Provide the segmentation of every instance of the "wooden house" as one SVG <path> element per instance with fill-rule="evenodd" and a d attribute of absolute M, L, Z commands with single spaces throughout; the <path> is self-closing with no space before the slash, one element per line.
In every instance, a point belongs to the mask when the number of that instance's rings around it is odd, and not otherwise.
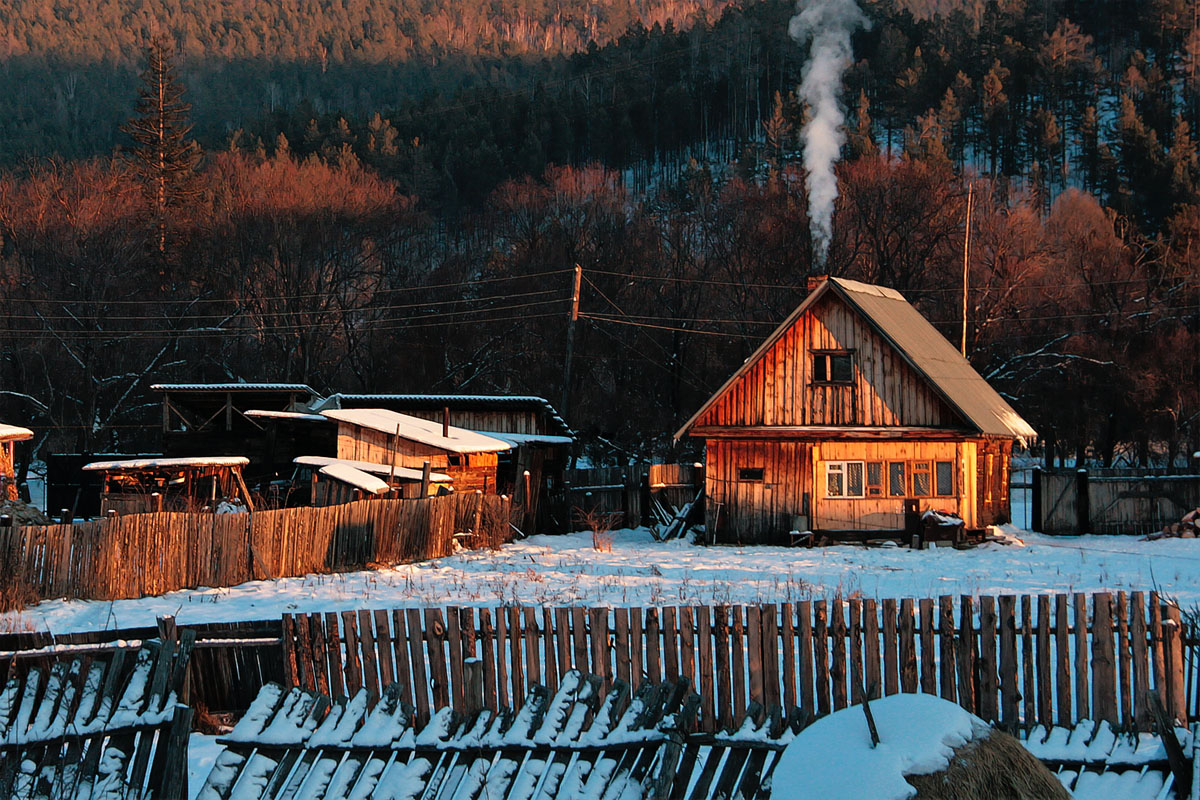
<path fill-rule="evenodd" d="M 380 408 L 357 408 L 353 409 L 328 409 L 320 412 L 326 417 L 337 422 L 337 459 L 422 470 L 427 461 L 431 469 L 449 477 L 457 492 L 472 492 L 497 493 L 498 454 L 511 449 L 512 445 L 505 441 L 473 431 Z"/>
<path fill-rule="evenodd" d="M 16 472 L 15 443 L 33 438 L 33 432 L 26 428 L 4 424 L 0 424 L 0 502 L 7 501 L 17 501 L 19 497 Z"/>
<path fill-rule="evenodd" d="M 960 516 L 968 530 L 1009 520 L 1009 466 L 1013 443 L 1030 441 L 1037 434 L 938 331 L 895 290 L 832 277 L 819 285 L 676 434 L 706 440 L 706 523 L 711 539 L 729 542 L 786 542 L 790 530 L 808 530 L 850 540 L 875 535 L 895 536 L 912 523 L 913 513 L 939 509 Z"/>
<path fill-rule="evenodd" d="M 514 523 L 528 534 L 551 529 L 543 498 L 561 488 L 575 439 L 574 433 L 548 401 L 536 396 L 499 395 L 371 394 L 334 394 L 317 405 L 316 409 L 383 408 L 411 416 L 471 430 L 508 443 L 511 449 L 498 452 L 495 491 L 513 496 Z"/>

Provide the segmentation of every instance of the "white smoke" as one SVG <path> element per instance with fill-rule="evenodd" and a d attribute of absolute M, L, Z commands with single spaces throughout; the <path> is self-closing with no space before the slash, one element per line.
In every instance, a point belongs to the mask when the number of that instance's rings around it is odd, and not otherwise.
<path fill-rule="evenodd" d="M 810 118 L 802 130 L 804 142 L 804 161 L 807 172 L 810 227 L 817 266 L 824 266 L 832 237 L 832 221 L 838 189 L 834 166 L 846 137 L 843 130 L 844 112 L 840 99 L 843 73 L 852 61 L 851 36 L 860 27 L 869 30 L 870 22 L 854 0 L 799 0 L 796 15 L 790 20 L 789 33 L 801 46 L 811 41 L 809 58 L 803 69 L 800 96 L 809 106 Z"/>

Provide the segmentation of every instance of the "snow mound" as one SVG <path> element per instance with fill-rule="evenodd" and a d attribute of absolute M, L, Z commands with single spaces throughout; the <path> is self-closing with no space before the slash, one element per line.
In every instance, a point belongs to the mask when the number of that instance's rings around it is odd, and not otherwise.
<path fill-rule="evenodd" d="M 955 750 L 971 741 L 985 737 L 991 730 L 987 723 L 953 703 L 929 694 L 898 694 L 870 702 L 881 744 L 873 748 L 862 706 L 852 706 L 815 721 L 788 745 L 773 772 L 771 800 L 810 797 L 825 800 L 905 800 L 916 795 L 918 790 L 904 779 L 906 775 L 926 775 L 946 769 Z"/>

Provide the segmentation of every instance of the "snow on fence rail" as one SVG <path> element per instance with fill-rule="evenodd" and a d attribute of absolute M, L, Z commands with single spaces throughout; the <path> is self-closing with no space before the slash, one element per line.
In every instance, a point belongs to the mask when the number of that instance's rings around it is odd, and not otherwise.
<path fill-rule="evenodd" d="M 603 677 L 602 692 L 622 680 L 637 690 L 642 683 L 687 678 L 701 696 L 701 731 L 735 730 L 756 705 L 811 719 L 858 701 L 864 691 L 871 698 L 903 692 L 935 693 L 1009 729 L 1073 725 L 1083 719 L 1104 720 L 1128 730 L 1153 730 L 1147 697 L 1156 691 L 1172 718 L 1188 721 L 1196 659 L 1186 656 L 1179 608 L 1164 603 L 1156 593 L 1093 594 L 888 600 L 810 601 L 763 606 L 634 608 L 433 608 L 284 615 L 283 625 L 284 670 L 288 684 L 340 697 L 366 690 L 371 705 L 395 681 L 423 724 L 435 708 L 465 708 L 469 689 L 464 663 L 481 660 L 484 707 L 493 710 L 522 707 L 529 684 L 545 684 L 552 692 L 571 668 Z"/>
<path fill-rule="evenodd" d="M 145 643 L 135 652 L 120 648 L 11 669 L 0 693 L 0 797 L 34 800 L 71 797 L 181 798 L 186 796 L 186 756 L 193 710 L 177 701 L 183 687 L 193 635 L 186 631 L 179 641 Z"/>
<path fill-rule="evenodd" d="M 0 571 L 10 583 L 10 591 L 0 592 L 0 611 L 27 602 L 53 598 L 112 600 L 137 597 L 202 586 L 227 587 L 248 581 L 361 568 L 371 563 L 402 563 L 451 555 L 456 540 L 467 546 L 497 545 L 509 538 L 510 499 L 477 493 L 418 499 L 377 499 L 323 507 L 305 507 L 234 514 L 160 512 L 130 515 L 76 524 L 0 527 Z"/>
<path fill-rule="evenodd" d="M 620 680 L 602 694 L 600 678 L 570 670 L 555 691 L 533 685 L 517 714 L 506 714 L 478 706 L 461 715 L 444 707 L 428 723 L 419 723 L 393 683 L 369 711 L 364 691 L 349 700 L 278 686 L 266 687 L 251 710 L 222 742 L 226 745 L 199 796 L 263 798 L 324 797 L 332 800 L 405 797 L 440 798 L 643 798 L 647 800 L 769 797 L 769 776 L 790 736 L 776 717 L 729 737 L 707 737 L 691 734 L 699 700 L 685 681 L 655 685 L 644 683 L 635 694 Z"/>

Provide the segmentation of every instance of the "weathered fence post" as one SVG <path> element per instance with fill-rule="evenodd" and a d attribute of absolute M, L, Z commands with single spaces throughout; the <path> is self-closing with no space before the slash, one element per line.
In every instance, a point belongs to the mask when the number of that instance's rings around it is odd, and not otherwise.
<path fill-rule="evenodd" d="M 1043 532 L 1044 525 L 1043 506 L 1043 487 L 1042 482 L 1043 472 L 1041 468 L 1036 467 L 1032 469 L 1030 485 L 1030 529 L 1037 532 Z"/>
<path fill-rule="evenodd" d="M 1084 469 L 1078 469 L 1076 475 L 1076 499 L 1077 533 L 1081 535 L 1089 533 L 1091 529 L 1090 520 L 1090 505 L 1088 471 Z"/>

